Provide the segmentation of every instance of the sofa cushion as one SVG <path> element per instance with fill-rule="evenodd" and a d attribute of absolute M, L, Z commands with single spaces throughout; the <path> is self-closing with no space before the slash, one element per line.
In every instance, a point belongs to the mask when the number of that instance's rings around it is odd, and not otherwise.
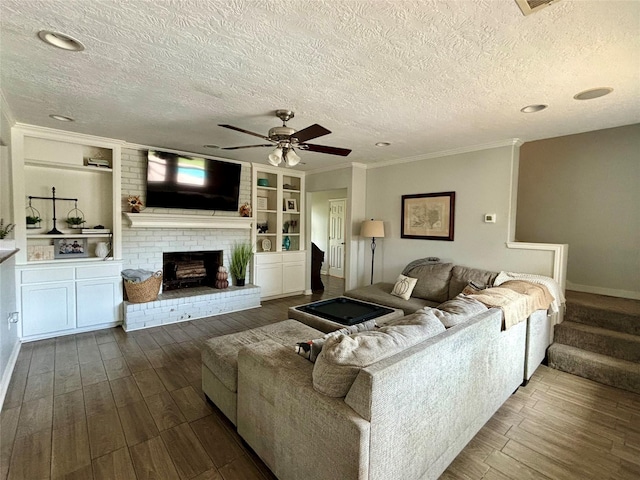
<path fill-rule="evenodd" d="M 433 310 L 434 315 L 441 321 L 446 328 L 449 328 L 466 321 L 478 314 L 488 310 L 488 307 L 476 300 L 463 295 L 459 295 L 454 298 L 443 303 Z"/>
<path fill-rule="evenodd" d="M 472 282 L 478 286 L 485 288 L 492 286 L 499 272 L 493 272 L 485 270 L 460 266 L 457 265 L 453 267 L 449 284 L 448 298 L 444 300 L 455 298 L 459 294 L 460 294 L 467 285 Z"/>
<path fill-rule="evenodd" d="M 393 288 L 390 294 L 399 297 L 407 301 L 411 296 L 417 282 L 417 278 L 408 277 L 403 275 L 399 275 Z"/>
<path fill-rule="evenodd" d="M 409 315 L 426 306 L 437 306 L 440 302 L 434 302 L 420 298 L 411 297 L 407 300 L 391 295 L 394 283 L 381 282 L 345 292 L 344 296 L 382 305 L 403 310 L 405 315 Z"/>
<path fill-rule="evenodd" d="M 408 276 L 419 279 L 418 280 L 411 296 L 441 303 L 449 299 L 449 285 L 453 264 L 449 263 L 439 263 L 441 264 L 423 265 L 414 268 L 407 273 Z"/>
<path fill-rule="evenodd" d="M 313 372 L 313 385 L 315 390 L 331 397 L 343 397 L 347 394 L 360 370 L 360 369 L 397 353 L 445 330 L 443 325 L 429 309 L 390 322 L 384 327 L 371 331 L 361 332 L 356 334 L 334 336 L 327 339 L 321 352 L 316 361 Z"/>
<path fill-rule="evenodd" d="M 321 332 L 295 320 L 286 320 L 280 322 L 244 331 L 212 338 L 205 342 L 201 351 L 202 361 L 227 389 L 233 392 L 237 392 L 237 359 L 239 350 L 244 346 L 270 339 L 286 346 L 291 345 L 298 340 L 306 338 L 317 338 L 321 336 Z"/>

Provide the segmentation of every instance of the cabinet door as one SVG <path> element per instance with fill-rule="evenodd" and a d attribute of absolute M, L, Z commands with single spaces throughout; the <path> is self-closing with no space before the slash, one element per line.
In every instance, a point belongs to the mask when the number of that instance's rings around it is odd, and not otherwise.
<path fill-rule="evenodd" d="M 283 263 L 283 293 L 290 293 L 304 290 L 305 286 L 305 262 L 297 262 L 295 263 Z"/>
<path fill-rule="evenodd" d="M 61 331 L 75 328 L 75 293 L 74 282 L 69 282 L 29 285 L 21 286 L 22 320 L 23 337 Z"/>
<path fill-rule="evenodd" d="M 76 286 L 77 302 L 77 327 L 83 327 L 117 322 L 120 318 L 120 300 L 122 299 L 121 282 L 119 278 L 115 279 L 105 279 L 86 281 L 79 281 Z"/>
<path fill-rule="evenodd" d="M 273 264 L 257 265 L 256 270 L 256 276 L 255 283 L 261 287 L 261 297 L 268 297 L 274 295 L 282 294 L 283 271 L 281 263 Z"/>

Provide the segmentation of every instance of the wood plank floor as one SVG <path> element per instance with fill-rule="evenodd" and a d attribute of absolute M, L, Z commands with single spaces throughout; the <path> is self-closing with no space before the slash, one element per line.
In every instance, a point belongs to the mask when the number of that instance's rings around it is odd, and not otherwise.
<path fill-rule="evenodd" d="M 200 343 L 209 338 L 287 319 L 287 307 L 341 294 L 342 281 L 324 276 L 326 290 L 322 295 L 298 296 L 264 303 L 262 308 L 129 333 L 118 328 L 23 344 L 0 417 L 0 479 L 137 479 L 262 480 L 275 478 L 260 460 L 241 441 L 233 427 L 219 411 L 206 402 L 200 387 Z M 526 387 L 520 388 L 500 409 L 443 474 L 442 479 L 640 479 L 640 396 L 541 366 Z"/>

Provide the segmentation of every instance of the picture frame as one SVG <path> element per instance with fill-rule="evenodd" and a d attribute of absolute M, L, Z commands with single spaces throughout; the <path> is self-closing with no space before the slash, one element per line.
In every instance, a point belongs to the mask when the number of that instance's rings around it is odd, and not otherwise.
<path fill-rule="evenodd" d="M 60 238 L 54 239 L 54 259 L 60 259 L 84 258 L 88 257 L 88 243 L 87 238 L 72 237 L 70 238 Z"/>
<path fill-rule="evenodd" d="M 268 201 L 267 197 L 257 197 L 256 201 L 257 209 L 260 210 L 267 210 L 268 208 Z"/>
<path fill-rule="evenodd" d="M 401 228 L 401 238 L 450 241 L 454 241 L 455 197 L 455 192 L 431 193 L 407 195 L 402 195 Z"/>
<path fill-rule="evenodd" d="M 298 212 L 297 199 L 286 198 L 282 201 L 284 201 L 284 211 L 287 212 Z"/>

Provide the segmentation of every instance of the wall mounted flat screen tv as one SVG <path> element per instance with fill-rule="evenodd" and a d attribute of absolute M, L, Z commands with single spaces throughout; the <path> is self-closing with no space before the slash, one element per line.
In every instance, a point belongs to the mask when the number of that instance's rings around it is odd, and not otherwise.
<path fill-rule="evenodd" d="M 148 153 L 147 172 L 147 207 L 154 207 L 232 211 L 238 211 L 241 165 L 233 163 L 209 159 L 186 156 L 151 149 Z"/>

